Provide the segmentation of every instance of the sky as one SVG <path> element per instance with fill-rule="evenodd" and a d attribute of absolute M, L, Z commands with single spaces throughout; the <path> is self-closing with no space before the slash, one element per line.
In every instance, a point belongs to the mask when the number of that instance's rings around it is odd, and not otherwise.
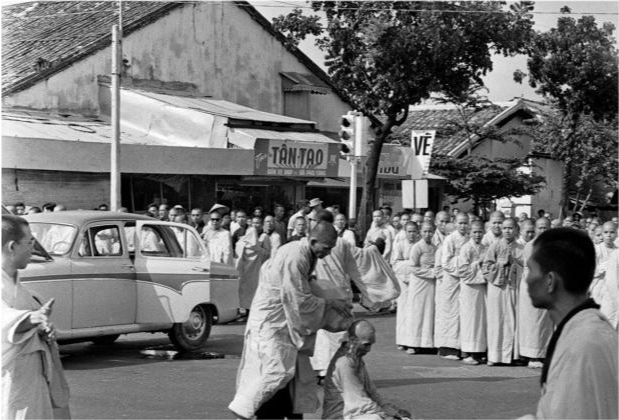
<path fill-rule="evenodd" d="M 571 7 L 574 18 L 578 18 L 584 14 L 592 14 L 599 23 L 606 22 L 613 22 L 615 27 L 619 27 L 619 1 L 573 1 L 547 0 L 535 2 L 534 18 L 536 30 L 545 31 L 555 26 L 557 19 L 560 15 L 559 10 L 564 5 Z M 483 79 L 488 91 L 487 96 L 492 102 L 508 101 L 518 97 L 522 97 L 530 99 L 541 99 L 527 83 L 519 84 L 513 81 L 513 73 L 517 68 L 526 72 L 526 56 L 509 57 L 495 56 L 493 70 Z M 289 0 L 249 0 L 270 22 L 273 17 L 289 13 L 295 6 L 308 7 L 307 1 Z M 315 62 L 325 70 L 323 53 L 314 46 L 310 39 L 300 43 L 299 48 Z M 0 0 L 2 5 L 21 3 L 29 0 Z M 306 10 L 311 13 L 311 8 Z M 614 35 L 617 37 L 617 30 Z"/>

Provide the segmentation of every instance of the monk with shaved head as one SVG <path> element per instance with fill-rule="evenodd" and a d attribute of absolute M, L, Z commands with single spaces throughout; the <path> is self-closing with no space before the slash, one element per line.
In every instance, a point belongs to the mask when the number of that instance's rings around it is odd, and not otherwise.
<path fill-rule="evenodd" d="M 511 364 L 516 357 L 516 300 L 518 287 L 522 277 L 523 261 L 523 246 L 517 239 L 519 228 L 517 221 L 512 218 L 505 218 L 502 223 L 502 236 L 490 245 L 486 253 L 482 267 L 483 273 L 487 283 L 487 316 L 488 362 L 489 366 L 500 364 Z"/>
<path fill-rule="evenodd" d="M 369 377 L 363 358 L 371 349 L 376 340 L 376 332 L 374 327 L 369 321 L 361 319 L 352 323 L 348 330 L 348 337 L 343 342 L 331 361 L 325 381 L 325 387 L 322 419 L 377 418 L 407 418 L 411 417 L 409 412 L 385 401 L 378 393 L 376 387 Z"/>
<path fill-rule="evenodd" d="M 345 330 L 352 320 L 352 304 L 344 299 L 332 299 L 320 297 L 312 293 L 310 276 L 319 260 L 329 255 L 336 244 L 337 235 L 332 223 L 321 221 L 311 230 L 309 237 L 288 243 L 279 248 L 274 257 L 266 261 L 260 271 L 259 284 L 252 302 L 246 328 L 244 347 L 238 373 L 236 393 L 228 408 L 239 418 L 298 418 L 303 412 L 313 412 L 318 403 L 316 394 L 314 374 L 309 359 L 317 331 L 322 328 L 332 331 Z"/>
<path fill-rule="evenodd" d="M 543 361 L 546 356 L 546 348 L 549 340 L 553 332 L 554 327 L 548 311 L 534 307 L 530 297 L 527 292 L 526 278 L 530 272 L 527 263 L 532 253 L 534 240 L 529 240 L 525 245 L 523 251 L 523 260 L 524 266 L 519 289 L 517 315 L 519 352 L 520 357 L 528 361 L 528 367 L 535 369 L 543 367 Z M 542 217 L 535 221 L 534 238 L 549 230 L 551 223 L 549 219 Z"/>
<path fill-rule="evenodd" d="M 618 252 L 615 242 L 617 235 L 617 227 L 614 222 L 608 221 L 601 226 L 602 236 L 602 241 L 595 245 L 596 261 L 596 268 L 593 281 L 590 288 L 591 297 L 601 306 L 601 312 L 610 317 L 612 322 L 616 325 L 617 321 L 616 307 L 617 297 L 617 291 L 616 287 L 607 288 L 607 270 L 617 270 L 617 267 L 607 267 L 607 262 L 613 252 Z"/>

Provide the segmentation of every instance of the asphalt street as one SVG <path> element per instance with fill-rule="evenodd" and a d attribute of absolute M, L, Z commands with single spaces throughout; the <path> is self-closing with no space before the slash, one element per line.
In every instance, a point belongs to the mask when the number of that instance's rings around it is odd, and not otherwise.
<path fill-rule="evenodd" d="M 214 326 L 211 336 L 199 357 L 222 356 L 224 358 L 171 359 L 159 356 L 145 356 L 140 352 L 146 349 L 173 350 L 165 334 L 135 334 L 121 337 L 113 345 L 99 346 L 89 343 L 80 343 L 61 346 L 62 357 L 72 394 L 71 403 L 73 419 L 225 419 L 234 418 L 226 408 L 235 391 L 235 379 L 243 344 L 244 322 Z M 515 418 L 534 411 L 539 394 L 539 371 L 521 367 L 468 366 L 456 361 L 445 360 L 434 355 L 410 355 L 396 350 L 394 345 L 395 315 L 370 316 L 360 309 L 357 317 L 368 317 L 377 328 L 377 343 L 366 359 L 369 372 L 382 395 L 392 402 L 410 410 L 416 418 L 484 418 L 488 419 Z M 320 418 L 320 412 L 305 415 L 309 419 Z M 321 397 L 321 388 L 317 386 L 317 391 Z"/>

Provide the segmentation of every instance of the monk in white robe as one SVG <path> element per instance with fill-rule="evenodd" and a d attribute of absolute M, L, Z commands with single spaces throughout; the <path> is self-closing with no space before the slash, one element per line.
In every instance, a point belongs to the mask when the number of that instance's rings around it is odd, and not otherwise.
<path fill-rule="evenodd" d="M 394 247 L 391 264 L 399 282 L 401 291 L 397 301 L 396 324 L 396 344 L 399 350 L 406 350 L 409 346 L 404 343 L 410 341 L 407 338 L 411 332 L 410 308 L 407 303 L 408 299 L 408 283 L 412 274 L 411 267 L 410 252 L 417 238 L 418 227 L 414 222 L 409 222 L 404 226 L 402 230 L 405 235 L 405 240 L 394 242 Z"/>
<path fill-rule="evenodd" d="M 535 417 L 541 419 L 617 419 L 619 414 L 618 361 L 618 338 L 617 333 L 598 309 L 598 305 L 588 297 L 588 290 L 595 271 L 595 253 L 592 241 L 585 232 L 572 228 L 555 228 L 544 232 L 535 239 L 531 256 L 528 260 L 529 273 L 526 280 L 528 293 L 534 306 L 548 311 L 556 328 L 549 342 L 545 363 L 541 376 L 541 394 Z"/>
<path fill-rule="evenodd" d="M 357 320 L 350 327 L 346 339 L 338 350 L 330 364 L 324 387 L 323 419 L 361 419 L 374 420 L 412 417 L 408 411 L 397 407 L 383 399 L 368 375 L 363 358 L 370 350 L 375 341 L 375 328 L 366 320 Z"/>
<path fill-rule="evenodd" d="M 502 235 L 502 224 L 505 218 L 504 214 L 500 211 L 496 211 L 491 213 L 489 221 L 490 228 L 489 229 L 484 236 L 482 240 L 482 244 L 487 248 L 493 243 L 501 239 Z"/>
<path fill-rule="evenodd" d="M 235 262 L 235 267 L 239 272 L 239 303 L 241 308 L 249 309 L 258 285 L 260 269 L 265 260 L 270 259 L 271 251 L 271 246 L 269 237 L 252 226 L 247 229 L 245 235 L 240 238 L 236 245 L 235 253 L 238 257 Z"/>
<path fill-rule="evenodd" d="M 211 216 L 207 226 L 203 229 L 202 237 L 209 252 L 210 258 L 212 262 L 217 262 L 227 264 L 229 265 L 233 263 L 233 256 L 231 235 L 229 231 L 221 227 L 221 220 L 222 216 L 217 212 L 213 212 L 209 215 Z"/>
<path fill-rule="evenodd" d="M 606 262 L 612 252 L 617 248 L 614 242 L 617 236 L 616 227 L 613 222 L 607 222 L 602 225 L 602 242 L 595 246 L 596 254 L 596 270 L 594 278 L 590 288 L 591 297 L 601 306 L 606 298 L 606 287 L 605 283 L 606 273 Z"/>
<path fill-rule="evenodd" d="M 317 261 L 314 273 L 316 278 L 310 284 L 312 291 L 316 296 L 329 299 L 342 299 L 352 305 L 353 293 L 351 286 L 351 281 L 355 283 L 362 296 L 367 296 L 366 287 L 362 280 L 353 252 L 354 246 L 339 236 L 336 245 L 328 256 Z M 321 329 L 317 333 L 314 353 L 310 360 L 313 368 L 319 376 L 325 376 L 332 357 L 340 346 L 344 332 L 331 332 Z"/>
<path fill-rule="evenodd" d="M 459 212 L 456 218 L 456 229 L 444 241 L 441 252 L 442 277 L 436 282 L 436 312 L 434 338 L 435 346 L 439 348 L 439 355 L 452 359 L 458 359 L 458 351 L 460 347 L 459 326 L 459 298 L 460 280 L 458 274 L 458 258 L 461 247 L 468 241 L 468 215 Z"/>
<path fill-rule="evenodd" d="M 619 273 L 619 250 L 614 249 L 605 263 L 606 276 L 605 281 L 606 291 L 605 298 L 602 303 L 601 308 L 602 313 L 607 317 L 613 327 L 616 329 L 618 328 L 618 310 L 619 280 L 618 281 Z"/>
<path fill-rule="evenodd" d="M 424 222 L 421 227 L 421 239 L 412 247 L 410 255 L 411 272 L 408 285 L 408 296 L 405 307 L 408 314 L 407 318 L 411 329 L 406 333 L 404 344 L 409 347 L 408 354 L 414 354 L 421 348 L 434 348 L 435 288 L 436 284 L 434 267 L 436 248 L 432 243 L 434 227 L 430 222 Z"/>
<path fill-rule="evenodd" d="M 33 237 L 27 222 L 23 219 L 10 215 L 3 215 L 2 243 L 2 297 L 0 323 L 2 335 L 2 402 L 0 419 L 37 419 L 70 418 L 69 402 L 69 389 L 63 371 L 55 338 L 55 329 L 50 320 L 53 301 L 49 301 L 43 306 L 41 299 L 34 296 L 19 280 L 18 270 L 26 267 L 32 255 Z"/>
<path fill-rule="evenodd" d="M 526 278 L 528 274 L 527 262 L 531 255 L 534 241 L 528 241 L 524 247 L 523 252 L 523 274 L 520 283 L 518 297 L 518 316 L 517 321 L 518 341 L 518 354 L 529 359 L 529 367 L 534 368 L 541 368 L 543 358 L 545 357 L 547 344 L 554 330 L 554 326 L 547 310 L 535 308 L 532 303 L 527 291 Z M 535 223 L 535 232 L 537 236 L 550 228 L 550 220 L 546 218 L 540 218 Z"/>
<path fill-rule="evenodd" d="M 371 227 L 368 231 L 364 243 L 364 247 L 368 246 L 379 238 L 385 239 L 385 248 L 382 254 L 386 261 L 390 262 L 394 237 L 393 232 L 393 227 L 386 223 L 384 217 L 382 210 L 375 210 L 372 215 L 373 221 Z"/>
<path fill-rule="evenodd" d="M 506 218 L 502 224 L 502 238 L 490 245 L 486 254 L 482 268 L 486 280 L 488 284 L 487 295 L 487 329 L 488 351 L 488 364 L 492 365 L 500 363 L 507 364 L 511 363 L 515 355 L 515 349 L 517 290 L 522 273 L 523 263 L 522 256 L 523 246 L 516 241 L 518 233 L 518 224 L 513 218 Z"/>
<path fill-rule="evenodd" d="M 238 417 L 251 418 L 258 413 L 258 418 L 270 418 L 317 411 L 318 403 L 315 388 L 315 378 L 309 359 L 313 350 L 316 332 L 321 328 L 337 331 L 345 330 L 352 320 L 351 305 L 343 300 L 319 298 L 311 292 L 310 274 L 314 269 L 317 260 L 328 255 L 336 243 L 336 232 L 330 223 L 321 222 L 311 231 L 310 237 L 288 243 L 280 248 L 274 257 L 265 263 L 260 272 L 260 280 L 247 322 L 243 352 L 238 371 L 236 393 L 228 408 Z M 270 412 L 262 411 L 279 392 L 283 399 L 292 399 L 290 409 L 280 413 L 281 406 L 270 407 Z"/>
<path fill-rule="evenodd" d="M 474 365 L 480 364 L 481 354 L 485 352 L 487 348 L 486 313 L 486 281 L 482 272 L 482 264 L 486 250 L 482 243 L 484 232 L 483 221 L 474 221 L 471 225 L 470 240 L 461 248 L 458 263 L 458 269 L 460 277 L 460 292 L 459 296 L 460 312 L 460 346 L 464 363 Z"/>

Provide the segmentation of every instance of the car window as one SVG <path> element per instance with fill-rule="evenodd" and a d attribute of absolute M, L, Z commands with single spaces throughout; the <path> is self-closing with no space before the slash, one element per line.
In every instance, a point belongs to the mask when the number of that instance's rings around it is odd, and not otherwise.
<path fill-rule="evenodd" d="M 199 244 L 200 239 L 191 231 L 187 229 L 176 227 L 172 227 L 174 232 L 177 240 L 179 244 L 183 251 L 185 258 L 198 259 L 203 258 L 203 252 L 202 248 Z"/>
<path fill-rule="evenodd" d="M 123 249 L 118 226 L 97 226 L 87 229 L 82 236 L 80 242 L 78 249 L 78 255 L 84 257 L 98 257 L 119 256 L 123 255 Z"/>
<path fill-rule="evenodd" d="M 140 251 L 142 255 L 149 256 L 200 259 L 204 256 L 203 249 L 199 243 L 200 239 L 192 232 L 189 229 L 159 225 L 143 225 L 140 234 Z"/>
<path fill-rule="evenodd" d="M 145 225 L 141 227 L 140 238 L 140 251 L 143 255 L 148 256 L 168 257 L 175 256 L 170 248 L 163 239 L 163 226 L 155 226 Z"/>
<path fill-rule="evenodd" d="M 49 223 L 30 223 L 31 228 L 33 235 L 46 250 L 52 255 L 63 255 L 69 252 L 77 234 L 77 228 L 74 226 Z"/>

